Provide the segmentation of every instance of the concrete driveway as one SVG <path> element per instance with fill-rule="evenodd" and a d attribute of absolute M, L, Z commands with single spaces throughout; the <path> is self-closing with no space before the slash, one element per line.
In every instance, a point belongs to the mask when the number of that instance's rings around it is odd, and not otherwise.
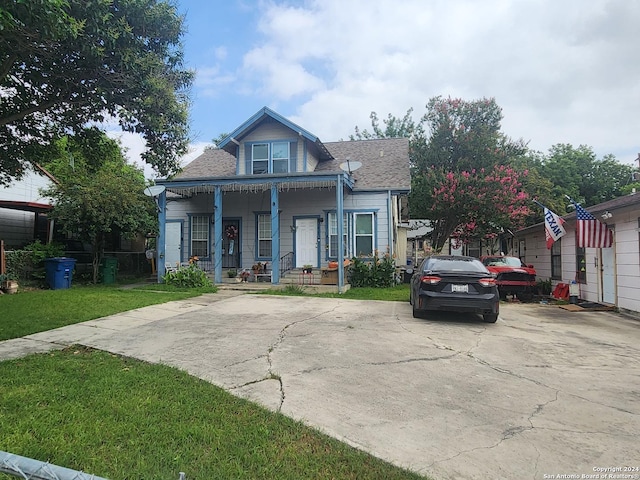
<path fill-rule="evenodd" d="M 409 303 L 243 295 L 224 299 L 218 294 L 141 309 L 0 344 L 0 358 L 77 343 L 141 359 L 176 366 L 248 399 L 313 426 L 337 438 L 391 462 L 437 479 L 640 478 L 640 471 L 607 473 L 636 475 L 627 477 L 604 477 L 602 469 L 640 467 L 640 322 L 609 312 L 570 313 L 555 306 L 504 304 L 497 324 L 484 324 L 478 316 L 437 314 L 427 319 L 412 319 Z"/>

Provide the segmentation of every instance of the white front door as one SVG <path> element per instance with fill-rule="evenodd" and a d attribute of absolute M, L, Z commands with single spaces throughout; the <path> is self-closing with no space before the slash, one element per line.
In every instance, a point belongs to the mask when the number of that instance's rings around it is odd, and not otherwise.
<path fill-rule="evenodd" d="M 295 229 L 296 233 L 295 240 L 296 267 L 299 268 L 309 264 L 317 268 L 318 256 L 318 220 L 315 218 L 307 219 L 295 219 Z"/>
<path fill-rule="evenodd" d="M 182 225 L 181 222 L 167 222 L 165 226 L 165 266 L 175 266 L 181 262 L 181 229 Z"/>
<path fill-rule="evenodd" d="M 600 249 L 602 253 L 601 259 L 602 263 L 602 302 L 610 304 L 616 304 L 615 266 L 615 256 L 614 247 Z"/>

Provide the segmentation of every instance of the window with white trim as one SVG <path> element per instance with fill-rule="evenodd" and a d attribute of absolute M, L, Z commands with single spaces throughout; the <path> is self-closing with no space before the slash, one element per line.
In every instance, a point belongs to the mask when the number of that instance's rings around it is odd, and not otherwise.
<path fill-rule="evenodd" d="M 191 234 L 191 255 L 202 257 L 209 257 L 209 223 L 210 217 L 206 216 L 191 216 L 191 226 L 190 230 Z"/>
<path fill-rule="evenodd" d="M 264 174 L 269 173 L 269 146 L 268 142 L 263 144 L 256 144 L 252 145 L 252 174 Z"/>
<path fill-rule="evenodd" d="M 272 144 L 272 173 L 284 173 L 288 172 L 289 168 L 289 142 L 276 142 Z"/>
<path fill-rule="evenodd" d="M 297 142 L 278 141 L 276 142 L 265 142 L 248 144 L 247 156 L 249 156 L 247 166 L 248 173 L 253 174 L 286 173 L 295 168 Z"/>
<path fill-rule="evenodd" d="M 551 278 L 556 280 L 562 279 L 562 268 L 561 247 L 561 243 L 562 239 L 558 239 L 552 244 L 551 251 Z"/>
<path fill-rule="evenodd" d="M 355 256 L 372 256 L 374 252 L 374 217 L 373 213 L 354 213 L 354 224 L 355 226 L 354 233 Z"/>
<path fill-rule="evenodd" d="M 337 216 L 335 212 L 328 213 L 328 242 L 329 250 L 328 255 L 332 258 L 337 258 L 338 254 L 338 239 Z M 344 249 L 343 256 L 348 258 L 348 217 L 345 213 L 343 216 L 343 235 Z"/>
<path fill-rule="evenodd" d="M 270 214 L 257 214 L 257 230 L 258 252 L 258 258 L 271 258 L 272 250 L 272 239 L 271 216 Z"/>

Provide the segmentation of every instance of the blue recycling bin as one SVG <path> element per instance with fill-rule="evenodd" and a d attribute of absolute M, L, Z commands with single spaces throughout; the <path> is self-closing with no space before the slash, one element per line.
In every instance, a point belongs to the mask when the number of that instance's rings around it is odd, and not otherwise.
<path fill-rule="evenodd" d="M 51 289 L 67 289 L 71 287 L 73 272 L 75 267 L 76 259 L 65 257 L 53 257 L 44 260 L 45 266 L 45 278 Z"/>

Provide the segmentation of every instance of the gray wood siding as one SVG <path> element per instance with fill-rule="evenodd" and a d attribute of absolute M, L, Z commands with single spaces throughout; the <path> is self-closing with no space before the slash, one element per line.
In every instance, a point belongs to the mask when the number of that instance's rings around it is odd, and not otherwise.
<path fill-rule="evenodd" d="M 280 221 L 280 253 L 281 257 L 294 249 L 294 233 L 292 229 L 295 217 L 316 217 L 323 220 L 320 224 L 320 247 L 321 263 L 326 264 L 326 211 L 335 211 L 336 197 L 334 189 L 310 189 L 284 192 L 279 193 Z M 250 268 L 256 261 L 256 212 L 271 212 L 271 191 L 261 193 L 251 194 L 235 192 L 228 192 L 223 195 L 223 218 L 241 218 L 240 228 L 241 240 L 241 254 L 242 268 Z M 344 196 L 344 209 L 352 211 L 376 211 L 376 247 L 382 255 L 389 249 L 389 228 L 386 193 L 348 195 Z M 184 220 L 183 237 L 182 261 L 186 261 L 189 250 L 190 232 L 189 215 L 213 215 L 213 195 L 198 195 L 192 199 L 168 202 L 167 211 L 167 220 Z M 210 228 L 211 251 L 213 252 L 213 226 Z"/>

